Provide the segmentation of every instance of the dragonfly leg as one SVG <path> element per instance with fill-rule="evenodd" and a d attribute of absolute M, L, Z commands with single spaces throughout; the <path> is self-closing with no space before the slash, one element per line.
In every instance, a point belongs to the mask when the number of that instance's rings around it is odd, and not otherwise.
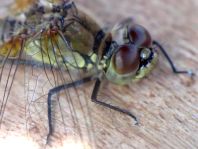
<path fill-rule="evenodd" d="M 104 102 L 98 100 L 97 97 L 97 96 L 101 82 L 99 79 L 97 79 L 93 90 L 91 98 L 93 102 L 97 103 L 98 104 L 113 110 L 123 113 L 129 116 L 135 120 L 135 125 L 138 125 L 139 123 L 136 116 L 129 111 L 125 109 L 119 108 L 121 107 L 114 106 L 110 104 L 108 104 Z"/>
<path fill-rule="evenodd" d="M 78 14 L 78 11 L 76 6 L 74 2 L 69 2 L 71 3 L 65 2 L 63 4 L 63 11 L 67 11 L 69 9 L 73 9 L 74 13 L 74 14 Z"/>
<path fill-rule="evenodd" d="M 165 49 L 163 47 L 159 42 L 155 41 L 153 41 L 153 44 L 157 46 L 161 51 L 169 63 L 173 72 L 173 73 L 178 74 L 187 74 L 191 77 L 195 74 L 191 71 L 193 70 L 178 70 L 175 66 L 172 60 Z"/>
<path fill-rule="evenodd" d="M 87 77 L 82 79 L 71 83 L 65 84 L 58 86 L 55 87 L 49 90 L 48 95 L 47 105 L 48 107 L 48 126 L 49 128 L 47 137 L 46 142 L 47 145 L 49 143 L 49 139 L 53 132 L 52 119 L 52 109 L 51 111 L 52 105 L 52 96 L 64 90 L 72 87 L 76 87 L 88 82 L 94 79 L 91 78 L 93 77 Z"/>
<path fill-rule="evenodd" d="M 102 41 L 105 36 L 105 34 L 103 30 L 101 28 L 100 32 L 99 30 L 95 37 L 94 41 L 93 50 L 95 53 L 98 53 L 97 49 L 98 51 L 99 47 L 100 46 Z"/>

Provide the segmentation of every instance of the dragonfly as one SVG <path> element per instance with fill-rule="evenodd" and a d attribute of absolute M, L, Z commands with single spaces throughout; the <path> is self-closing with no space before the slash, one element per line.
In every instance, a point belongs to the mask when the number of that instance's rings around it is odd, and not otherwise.
<path fill-rule="evenodd" d="M 75 3 L 69 0 L 53 1 L 48 1 L 38 0 L 25 5 L 25 7 L 18 5 L 20 11 L 13 15 L 7 17 L 0 20 L 0 60 L 1 64 L 0 71 L 0 84 L 6 80 L 4 85 L 3 96 L 0 103 L 0 123 L 2 123 L 4 115 L 14 80 L 20 65 L 24 65 L 41 68 L 50 88 L 45 95 L 47 99 L 47 115 L 48 125 L 47 144 L 54 131 L 53 120 L 53 99 L 59 100 L 59 93 L 64 92 L 65 97 L 68 89 L 80 86 L 91 81 L 95 81 L 95 83 L 90 100 L 95 103 L 107 108 L 124 114 L 134 119 L 135 125 L 139 124 L 138 118 L 130 111 L 115 105 L 104 102 L 98 96 L 100 89 L 101 83 L 105 80 L 119 86 L 135 83 L 141 80 L 151 73 L 157 63 L 160 52 L 165 56 L 174 74 L 186 74 L 193 76 L 192 70 L 180 70 L 176 68 L 166 49 L 156 40 L 153 40 L 147 29 L 141 25 L 136 23 L 132 18 L 127 18 L 122 21 L 111 28 L 103 28 L 92 18 L 87 14 L 78 8 Z M 73 80 L 74 76 L 81 79 Z M 5 75 L 7 69 L 6 79 L 2 79 Z M 58 72 L 59 79 L 55 73 Z M 42 98 L 42 95 L 36 99 Z"/>

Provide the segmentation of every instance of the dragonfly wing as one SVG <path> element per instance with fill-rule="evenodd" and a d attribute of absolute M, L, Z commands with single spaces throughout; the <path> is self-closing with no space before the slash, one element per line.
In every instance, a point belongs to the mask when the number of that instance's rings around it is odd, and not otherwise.
<path fill-rule="evenodd" d="M 63 32 L 61 29 L 55 30 L 49 27 L 49 22 L 41 24 L 37 27 L 36 34 L 29 36 L 23 40 L 17 40 L 22 38 L 13 38 L 14 40 L 8 40 L 11 42 L 3 42 L 0 47 L 1 63 L 1 71 L 0 71 L 2 78 L 0 83 L 1 87 L 1 94 L 4 97 L 0 99 L 0 113 L 1 119 L 0 123 L 3 125 L 5 130 L 7 130 L 7 126 L 14 129 L 19 121 L 26 127 L 26 132 L 22 133 L 22 129 L 18 129 L 20 134 L 27 134 L 36 141 L 41 143 L 46 142 L 46 138 L 49 132 L 49 116 L 52 119 L 53 131 L 53 135 L 60 140 L 64 139 L 63 136 L 68 137 L 85 142 L 84 140 L 93 140 L 91 133 L 92 125 L 88 102 L 89 101 L 91 93 L 85 97 L 80 95 L 86 89 L 81 87 L 79 91 L 74 83 L 77 80 L 81 80 L 89 75 L 92 75 L 92 71 L 87 73 L 88 63 L 95 67 L 95 65 L 91 59 L 94 38 L 92 34 L 88 34 L 88 29 L 83 29 L 82 25 L 80 21 L 75 21 L 78 17 L 74 19 L 65 19 L 66 31 Z M 48 105 L 50 91 L 62 85 L 73 84 L 70 88 L 64 90 L 58 91 L 51 97 L 52 105 Z M 16 110 L 16 114 L 14 118 L 8 114 Z M 18 111 L 15 109 L 20 109 L 22 108 L 20 116 L 17 115 Z M 34 23 L 30 20 L 29 24 L 30 24 L 29 28 L 32 28 Z M 49 108 L 53 112 L 49 115 Z M 81 37 L 81 33 L 86 35 Z M 28 27 L 26 24 L 24 27 Z M 15 37 L 19 36 L 11 36 Z"/>

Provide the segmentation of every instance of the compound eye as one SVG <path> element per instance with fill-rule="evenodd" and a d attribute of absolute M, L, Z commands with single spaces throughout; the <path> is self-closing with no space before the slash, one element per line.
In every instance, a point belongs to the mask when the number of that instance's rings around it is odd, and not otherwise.
<path fill-rule="evenodd" d="M 151 53 L 151 49 L 147 48 L 143 48 L 140 53 L 140 57 L 144 60 L 147 60 L 150 56 L 152 52 Z"/>
<path fill-rule="evenodd" d="M 132 42 L 139 47 L 150 47 L 152 43 L 152 39 L 148 31 L 143 27 L 137 24 L 133 25 L 130 29 L 129 27 L 129 37 L 131 41 Z"/>
<path fill-rule="evenodd" d="M 125 45 L 121 46 L 115 55 L 113 55 L 113 66 L 115 70 L 118 74 L 125 74 L 132 73 L 136 73 L 139 68 L 140 62 L 139 50 L 138 49 L 135 45 L 129 44 L 130 45 Z"/>

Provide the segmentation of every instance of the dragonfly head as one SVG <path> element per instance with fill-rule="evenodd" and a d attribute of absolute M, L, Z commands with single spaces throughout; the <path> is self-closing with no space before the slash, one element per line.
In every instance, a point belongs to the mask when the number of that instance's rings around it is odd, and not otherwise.
<path fill-rule="evenodd" d="M 126 20 L 115 26 L 109 35 L 110 37 L 111 35 L 111 41 L 109 45 L 109 48 L 105 54 L 106 60 L 107 58 L 108 63 L 105 74 L 108 80 L 114 83 L 122 85 L 129 84 L 131 81 L 134 82 L 138 81 L 145 77 L 146 75 L 150 73 L 157 61 L 157 53 L 155 48 L 154 47 L 153 48 L 151 35 L 149 33 L 145 28 L 140 25 L 136 24 L 129 20 Z"/>

